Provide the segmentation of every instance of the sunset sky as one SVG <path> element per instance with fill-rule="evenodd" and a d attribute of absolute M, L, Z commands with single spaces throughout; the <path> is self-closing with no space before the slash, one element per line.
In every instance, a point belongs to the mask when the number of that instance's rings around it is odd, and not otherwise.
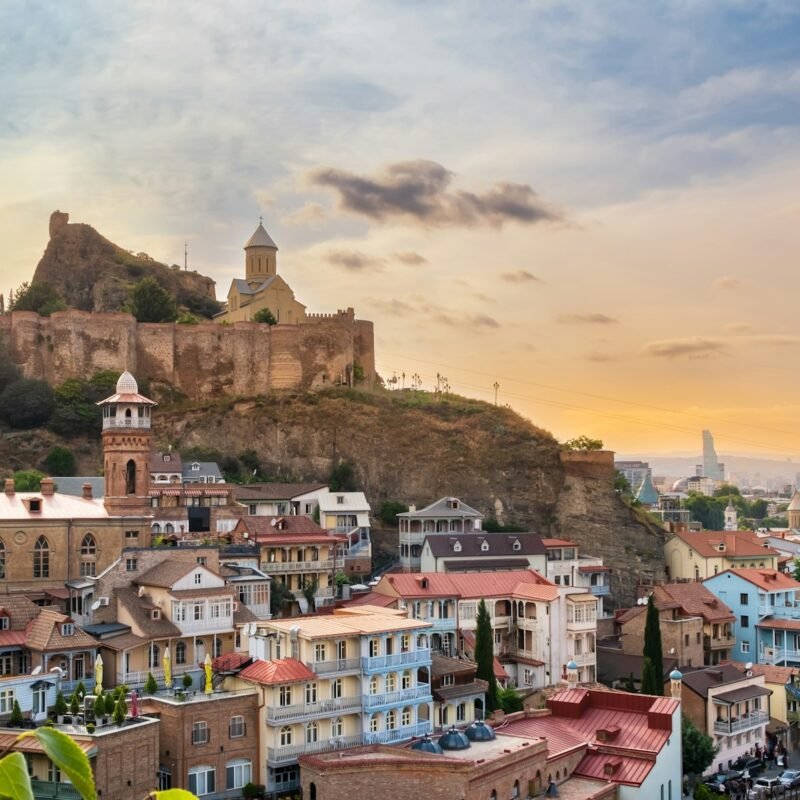
<path fill-rule="evenodd" d="M 278 268 L 311 312 L 354 306 L 358 316 L 375 321 L 379 371 L 383 376 L 419 374 L 426 389 L 441 372 L 455 391 L 490 400 L 497 397 L 563 439 L 585 432 L 621 452 L 700 452 L 700 429 L 712 428 L 719 452 L 800 455 L 800 4 L 791 0 L 608 0 L 604 2 L 351 2 L 119 2 L 112 0 L 35 3 L 6 0 L 0 4 L 0 183 L 1 291 L 28 280 L 46 244 L 49 213 L 58 208 L 125 247 L 180 264 L 188 241 L 190 266 L 215 278 L 219 297 L 243 271 L 243 245 L 263 213 L 265 226 L 280 247 Z"/>

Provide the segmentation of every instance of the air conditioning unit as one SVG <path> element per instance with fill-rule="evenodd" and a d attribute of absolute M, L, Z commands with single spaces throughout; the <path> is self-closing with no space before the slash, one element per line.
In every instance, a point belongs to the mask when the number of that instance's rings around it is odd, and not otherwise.
<path fill-rule="evenodd" d="M 105 607 L 109 606 L 109 601 L 110 603 L 109 597 L 105 596 L 98 597 L 98 601 L 100 605 Z"/>

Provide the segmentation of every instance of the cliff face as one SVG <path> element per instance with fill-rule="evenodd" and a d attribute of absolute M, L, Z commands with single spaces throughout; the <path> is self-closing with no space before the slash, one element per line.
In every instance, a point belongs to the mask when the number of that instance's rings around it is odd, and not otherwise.
<path fill-rule="evenodd" d="M 50 239 L 44 254 L 35 271 L 32 281 L 48 283 L 57 288 L 68 305 L 86 311 L 120 311 L 129 299 L 130 288 L 144 277 L 152 277 L 176 298 L 179 304 L 202 311 L 204 306 L 215 299 L 215 285 L 213 280 L 200 274 L 169 267 L 142 255 L 136 256 L 106 239 L 87 224 L 69 224 L 69 214 L 57 211 L 50 216 Z"/>

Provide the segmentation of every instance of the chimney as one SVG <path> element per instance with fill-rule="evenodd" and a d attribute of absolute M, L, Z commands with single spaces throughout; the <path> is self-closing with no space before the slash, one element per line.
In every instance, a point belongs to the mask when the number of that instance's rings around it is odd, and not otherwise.
<path fill-rule="evenodd" d="M 13 478 L 6 478 L 5 481 L 4 490 L 6 495 L 13 496 L 15 493 L 15 483 Z"/>
<path fill-rule="evenodd" d="M 92 491 L 92 485 L 89 483 L 84 483 L 82 486 L 82 497 L 89 500 L 93 498 Z"/>
<path fill-rule="evenodd" d="M 417 510 L 415 505 L 411 504 L 413 505 L 409 505 L 409 512 L 414 512 Z"/>
<path fill-rule="evenodd" d="M 54 483 L 52 478 L 43 478 L 41 481 L 41 494 L 44 496 L 52 496 L 54 493 Z"/>

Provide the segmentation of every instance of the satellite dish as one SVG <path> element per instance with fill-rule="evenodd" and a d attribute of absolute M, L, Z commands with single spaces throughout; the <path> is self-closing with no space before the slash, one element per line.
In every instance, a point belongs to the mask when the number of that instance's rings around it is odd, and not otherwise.
<path fill-rule="evenodd" d="M 276 526 L 275 525 L 277 521 L 277 518 L 272 518 L 270 522 L 271 527 L 272 526 Z"/>
<path fill-rule="evenodd" d="M 42 672 L 42 666 L 40 665 L 36 667 L 32 670 L 31 676 L 38 675 Z"/>
<path fill-rule="evenodd" d="M 99 609 L 101 605 L 99 599 L 93 602 L 90 607 L 93 612 Z"/>

